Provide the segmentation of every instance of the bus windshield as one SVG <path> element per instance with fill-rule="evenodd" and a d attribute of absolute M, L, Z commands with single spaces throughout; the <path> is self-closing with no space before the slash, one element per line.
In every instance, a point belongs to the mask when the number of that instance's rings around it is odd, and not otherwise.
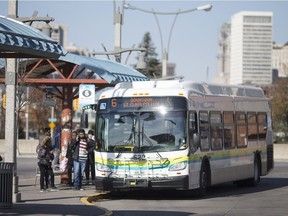
<path fill-rule="evenodd" d="M 146 111 L 144 112 L 120 112 L 98 113 L 97 116 L 97 137 L 100 145 L 98 150 L 110 152 L 133 152 L 156 151 L 172 151 L 186 148 L 186 141 L 185 126 L 186 124 L 185 119 L 186 113 L 183 111 L 169 111 L 164 113 L 159 111 Z"/>

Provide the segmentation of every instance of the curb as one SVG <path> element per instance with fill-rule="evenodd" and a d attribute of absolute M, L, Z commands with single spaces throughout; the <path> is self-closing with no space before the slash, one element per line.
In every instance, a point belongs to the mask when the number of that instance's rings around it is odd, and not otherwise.
<path fill-rule="evenodd" d="M 91 206 L 94 206 L 93 202 L 97 202 L 97 200 L 104 199 L 108 199 L 108 194 L 104 193 L 100 193 L 98 194 L 99 193 L 95 194 L 87 195 L 86 197 L 82 197 L 80 200 L 83 204 Z M 98 206 L 96 207 L 104 211 L 104 214 L 99 215 L 101 216 L 109 216 L 113 215 L 113 212 L 108 210 L 109 209 L 106 209 Z"/>

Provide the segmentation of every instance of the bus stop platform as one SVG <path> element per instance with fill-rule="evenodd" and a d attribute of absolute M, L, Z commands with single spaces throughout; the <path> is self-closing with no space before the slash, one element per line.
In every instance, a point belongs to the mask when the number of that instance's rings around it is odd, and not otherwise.
<path fill-rule="evenodd" d="M 84 191 L 77 190 L 73 190 L 73 187 L 69 187 L 65 185 L 60 184 L 56 185 L 59 190 L 51 192 L 48 188 L 47 192 L 40 192 L 39 184 L 34 185 L 34 180 L 32 177 L 31 179 L 27 179 L 19 181 L 19 190 L 21 194 L 21 201 L 13 204 L 10 208 L 0 208 L 0 215 L 13 215 L 38 216 L 49 215 L 53 216 L 58 215 L 72 216 L 81 215 L 102 216 L 111 215 L 111 213 L 106 210 L 96 206 L 91 201 L 94 197 L 98 195 L 95 190 L 95 186 L 91 184 L 83 186 Z M 55 183 L 57 179 L 55 176 Z"/>

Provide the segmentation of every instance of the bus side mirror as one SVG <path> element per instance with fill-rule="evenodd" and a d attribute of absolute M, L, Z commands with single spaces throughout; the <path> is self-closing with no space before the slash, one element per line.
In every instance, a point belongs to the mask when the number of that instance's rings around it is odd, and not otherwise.
<path fill-rule="evenodd" d="M 81 115 L 80 127 L 83 128 L 88 128 L 88 114 L 83 112 Z"/>

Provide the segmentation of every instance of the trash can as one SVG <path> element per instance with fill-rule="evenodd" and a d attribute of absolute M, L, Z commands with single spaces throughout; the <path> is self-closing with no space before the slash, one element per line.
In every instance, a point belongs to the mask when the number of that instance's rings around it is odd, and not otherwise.
<path fill-rule="evenodd" d="M 13 177 L 14 163 L 6 163 L 0 162 L 0 208 L 8 208 L 12 206 L 13 187 Z"/>

